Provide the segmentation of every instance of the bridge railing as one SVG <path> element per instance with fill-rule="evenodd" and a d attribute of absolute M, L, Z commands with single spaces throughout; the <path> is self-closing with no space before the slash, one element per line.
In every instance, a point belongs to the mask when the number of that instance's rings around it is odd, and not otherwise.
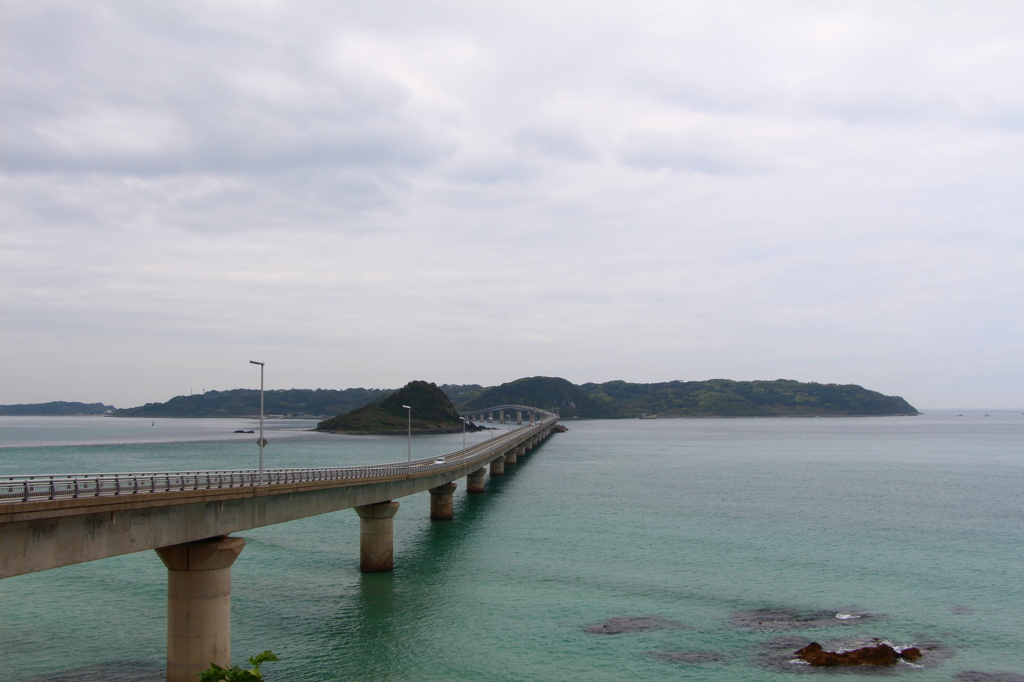
<path fill-rule="evenodd" d="M 28 476 L 0 476 L 0 504 L 45 500 L 114 496 L 261 486 L 260 472 L 253 469 L 169 472 L 96 473 Z M 531 427 L 523 427 L 506 434 L 442 456 L 406 462 L 340 467 L 264 469 L 262 485 L 288 484 L 349 479 L 353 480 L 408 475 L 422 475 L 432 471 L 466 465 L 476 459 L 483 460 L 517 440 L 524 430 L 538 430 L 549 420 Z"/>

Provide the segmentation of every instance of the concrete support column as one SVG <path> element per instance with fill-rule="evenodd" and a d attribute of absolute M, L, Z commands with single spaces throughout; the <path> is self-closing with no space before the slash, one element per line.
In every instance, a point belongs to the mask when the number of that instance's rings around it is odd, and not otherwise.
<path fill-rule="evenodd" d="M 517 460 L 518 448 L 513 448 L 504 454 L 504 461 L 505 465 L 512 465 L 517 464 Z"/>
<path fill-rule="evenodd" d="M 454 518 L 453 511 L 453 494 L 457 487 L 457 483 L 451 482 L 446 484 L 429 489 L 430 495 L 430 518 L 433 520 L 451 520 Z"/>
<path fill-rule="evenodd" d="M 393 518 L 400 506 L 398 502 L 388 501 L 354 508 L 361 520 L 360 527 L 360 571 L 365 572 L 385 572 L 393 570 Z"/>
<path fill-rule="evenodd" d="M 521 410 L 517 410 L 516 415 L 516 423 L 521 425 L 522 423 L 522 412 Z"/>
<path fill-rule="evenodd" d="M 517 457 L 521 457 L 525 456 L 526 452 L 526 448 L 525 445 L 521 445 L 516 448 L 516 451 Z"/>
<path fill-rule="evenodd" d="M 535 444 L 535 437 L 530 437 L 524 444 L 525 452 L 528 452 L 532 450 Z"/>
<path fill-rule="evenodd" d="M 193 682 L 198 679 L 200 673 L 214 663 L 226 668 L 230 667 L 231 621 L 231 566 L 245 546 L 244 538 L 221 536 L 214 538 L 160 548 L 156 551 L 168 570 L 167 663 L 166 678 L 167 682 Z"/>
<path fill-rule="evenodd" d="M 497 476 L 504 475 L 504 471 L 505 457 L 501 456 L 494 460 L 490 464 L 490 473 L 492 477 Z"/>
<path fill-rule="evenodd" d="M 485 481 L 486 468 L 482 468 L 470 473 L 467 477 L 467 493 L 474 494 L 485 493 L 485 488 L 484 479 Z"/>

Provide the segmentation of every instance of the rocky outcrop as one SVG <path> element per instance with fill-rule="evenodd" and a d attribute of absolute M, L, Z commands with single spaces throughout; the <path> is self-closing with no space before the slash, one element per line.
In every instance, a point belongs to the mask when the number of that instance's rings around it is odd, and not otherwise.
<path fill-rule="evenodd" d="M 825 651 L 819 643 L 813 642 L 795 652 L 796 656 L 813 666 L 859 666 L 863 665 L 878 666 L 893 666 L 901 659 L 911 662 L 921 659 L 921 651 L 915 647 L 911 647 L 898 652 L 890 645 L 883 643 L 869 647 L 864 647 L 848 651 L 838 652 Z"/>

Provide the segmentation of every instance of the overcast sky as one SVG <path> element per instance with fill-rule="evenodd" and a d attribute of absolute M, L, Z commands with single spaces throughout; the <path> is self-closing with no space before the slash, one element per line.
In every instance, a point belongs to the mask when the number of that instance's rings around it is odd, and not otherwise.
<path fill-rule="evenodd" d="M 252 359 L 266 361 L 267 388 L 397 387 L 412 379 L 491 385 L 531 375 L 561 376 L 575 382 L 782 378 L 856 384 L 906 398 L 917 407 L 1024 407 L 1024 2 L 546 1 L 363 2 L 1 0 L 0 27 L 3 258 L 0 404 L 71 400 L 131 406 L 207 389 L 259 387 Z"/>

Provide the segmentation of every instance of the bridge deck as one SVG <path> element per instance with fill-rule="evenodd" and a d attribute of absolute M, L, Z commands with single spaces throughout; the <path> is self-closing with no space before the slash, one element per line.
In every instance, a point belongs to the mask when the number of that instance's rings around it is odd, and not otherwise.
<path fill-rule="evenodd" d="M 319 514 L 396 499 L 462 478 L 551 427 L 558 419 L 547 414 L 542 421 L 441 457 L 381 465 L 308 469 L 276 469 L 264 471 L 264 485 L 259 485 L 258 470 L 194 472 L 99 474 L 0 477 L 0 578 L 111 556 L 183 543 Z"/>

